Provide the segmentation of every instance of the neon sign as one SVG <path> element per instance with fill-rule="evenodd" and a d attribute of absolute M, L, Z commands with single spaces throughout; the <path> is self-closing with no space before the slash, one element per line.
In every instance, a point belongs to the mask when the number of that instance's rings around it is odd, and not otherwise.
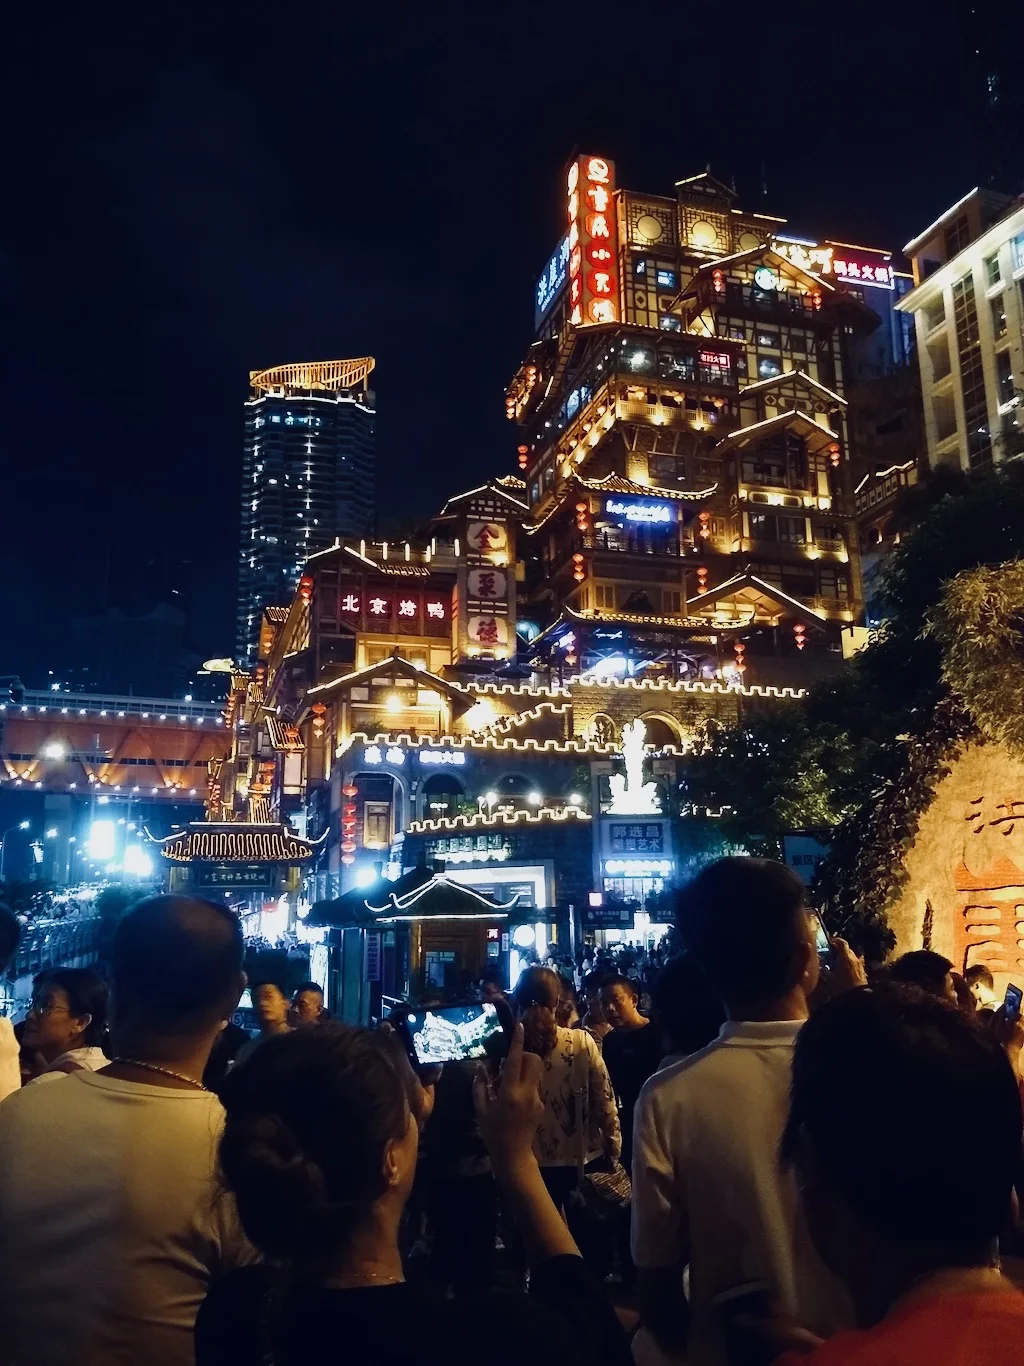
<path fill-rule="evenodd" d="M 802 269 L 837 278 L 892 290 L 894 286 L 893 269 L 889 261 L 889 253 L 879 251 L 876 255 L 868 249 L 850 248 L 834 243 L 821 245 L 775 238 L 771 244 L 774 251 Z"/>
<path fill-rule="evenodd" d="M 561 241 L 547 263 L 537 282 L 535 296 L 535 328 L 539 326 L 566 284 L 570 254 L 568 235 Z"/>
<path fill-rule="evenodd" d="M 460 750 L 422 750 L 419 754 L 420 764 L 441 766 L 442 765 L 464 766 L 466 761 L 465 753 Z"/>
<path fill-rule="evenodd" d="M 382 751 L 381 747 L 377 745 L 366 746 L 363 752 L 363 760 L 367 765 L 374 766 L 384 763 L 394 766 L 404 765 L 405 757 L 404 751 L 396 747 L 390 747 Z"/>
<path fill-rule="evenodd" d="M 672 504 L 652 502 L 629 502 L 610 498 L 606 500 L 605 511 L 613 515 L 624 517 L 627 521 L 652 524 L 667 524 L 676 520 Z"/>
<path fill-rule="evenodd" d="M 617 264 L 617 223 L 614 199 L 614 163 L 599 156 L 582 156 L 569 167 L 567 181 L 569 230 L 567 240 L 569 251 L 568 265 L 570 320 L 575 327 L 618 321 L 619 314 Z"/>

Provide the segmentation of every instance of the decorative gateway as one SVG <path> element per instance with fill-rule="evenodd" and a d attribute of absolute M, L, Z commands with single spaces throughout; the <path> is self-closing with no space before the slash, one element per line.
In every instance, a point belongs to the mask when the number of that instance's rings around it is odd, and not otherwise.
<path fill-rule="evenodd" d="M 646 726 L 640 718 L 623 726 L 621 748 L 626 774 L 613 774 L 609 781 L 612 796 L 609 814 L 623 815 L 661 814 L 661 804 L 657 786 L 654 782 L 645 782 L 643 776 Z"/>

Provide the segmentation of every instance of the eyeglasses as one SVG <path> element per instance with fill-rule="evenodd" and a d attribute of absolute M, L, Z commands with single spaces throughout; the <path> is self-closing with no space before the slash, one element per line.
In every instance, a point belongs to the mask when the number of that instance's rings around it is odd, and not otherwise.
<path fill-rule="evenodd" d="M 63 1006 L 53 998 L 32 998 L 28 1013 L 40 1015 L 65 1013 L 70 1015 L 72 1011 L 67 1007 Z"/>

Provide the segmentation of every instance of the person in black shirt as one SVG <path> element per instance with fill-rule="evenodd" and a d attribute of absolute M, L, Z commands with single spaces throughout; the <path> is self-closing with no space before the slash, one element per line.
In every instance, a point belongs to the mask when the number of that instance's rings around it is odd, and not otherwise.
<path fill-rule="evenodd" d="M 622 1143 L 622 1163 L 630 1172 L 632 1161 L 633 1123 L 635 1106 L 644 1083 L 657 1071 L 663 1054 L 661 1033 L 638 1009 L 638 989 L 630 979 L 620 976 L 610 976 L 602 983 L 601 1000 L 605 1016 L 614 1027 L 604 1040 L 603 1050 L 604 1058 L 621 1110 Z"/>
<path fill-rule="evenodd" d="M 561 1366 L 630 1366 L 629 1344 L 601 1287 L 587 1267 L 545 1188 L 531 1145 L 541 1116 L 539 1059 L 524 1052 L 522 1027 L 516 1027 L 499 1084 L 478 1073 L 474 1086 L 477 1121 L 495 1173 L 524 1238 L 532 1272 L 529 1295 L 485 1295 L 438 1302 L 405 1281 L 398 1243 L 399 1223 L 414 1180 L 420 1127 L 433 1107 L 432 1088 L 421 1088 L 394 1036 L 330 1023 L 270 1039 L 227 1078 L 223 1097 L 227 1116 L 219 1154 L 225 1185 L 235 1196 L 244 1230 L 268 1263 L 231 1273 L 215 1283 L 200 1311 L 195 1330 L 196 1366 L 293 1366 L 297 1362 L 346 1363 L 372 1360 L 375 1366 L 461 1366 L 485 1357 L 489 1366 L 521 1366 L 524 1360 Z"/>

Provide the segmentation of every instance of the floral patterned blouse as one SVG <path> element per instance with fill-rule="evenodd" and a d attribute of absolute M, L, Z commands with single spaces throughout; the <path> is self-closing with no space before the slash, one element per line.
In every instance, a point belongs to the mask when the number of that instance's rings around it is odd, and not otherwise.
<path fill-rule="evenodd" d="M 613 1090 L 599 1047 L 591 1035 L 583 1029 L 569 1029 L 559 1027 L 555 1047 L 543 1060 L 541 1091 L 545 1112 L 534 1142 L 534 1152 L 541 1166 L 577 1166 L 579 1152 L 576 1107 L 573 1095 L 573 1058 L 583 1052 L 587 1065 L 577 1062 L 576 1076 L 586 1080 L 580 1099 L 584 1130 L 587 1136 L 586 1157 L 589 1161 L 606 1153 L 618 1157 L 621 1150 L 620 1124 Z"/>

